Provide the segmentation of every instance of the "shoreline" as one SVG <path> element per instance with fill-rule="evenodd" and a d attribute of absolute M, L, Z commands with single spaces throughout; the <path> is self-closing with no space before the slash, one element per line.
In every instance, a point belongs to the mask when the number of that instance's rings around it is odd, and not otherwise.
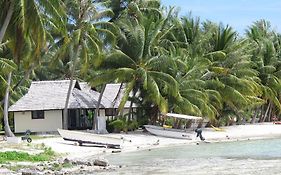
<path fill-rule="evenodd" d="M 114 133 L 108 134 L 114 137 L 124 137 L 125 139 L 122 149 L 116 149 L 101 147 L 96 147 L 92 145 L 83 144 L 83 146 L 79 146 L 77 142 L 63 140 L 63 138 L 58 135 L 50 137 L 44 138 L 46 136 L 42 136 L 42 139 L 35 140 L 31 143 L 31 147 L 23 141 L 21 144 L 12 144 L 6 143 L 2 144 L 1 151 L 9 151 L 14 150 L 27 152 L 31 154 L 37 154 L 38 150 L 30 148 L 43 145 L 52 149 L 58 156 L 55 160 L 50 163 L 43 163 L 43 167 L 48 167 L 59 164 L 62 165 L 66 162 L 70 162 L 70 164 L 74 165 L 71 169 L 64 168 L 59 172 L 71 172 L 75 171 L 82 172 L 90 172 L 90 173 L 117 169 L 122 167 L 111 165 L 104 157 L 114 154 L 126 153 L 158 149 L 168 147 L 175 147 L 188 145 L 209 144 L 214 143 L 231 142 L 252 140 L 281 138 L 281 125 L 277 125 L 272 123 L 264 123 L 260 124 L 256 124 L 236 125 L 219 128 L 223 131 L 216 131 L 212 128 L 202 128 L 202 135 L 207 140 L 203 141 L 196 137 L 196 133 L 194 131 L 194 139 L 190 140 L 169 138 L 151 135 L 150 133 L 139 130 L 127 133 Z M 14 173 L 2 166 L 0 169 L 0 174 L 6 172 L 12 174 Z M 100 166 L 93 166 L 96 160 L 103 164 Z M 27 165 L 33 163 L 23 162 L 19 162 L 18 165 L 27 163 Z M 34 167 L 42 163 L 35 163 Z M 37 173 L 37 169 L 32 171 Z M 102 165 L 106 163 L 106 167 Z M 83 167 L 82 171 L 79 167 Z M 25 170 L 29 171 L 29 167 Z M 19 172 L 15 172 L 16 175 Z"/>
<path fill-rule="evenodd" d="M 195 139 L 191 140 L 168 138 L 157 136 L 152 135 L 147 132 L 143 132 L 142 130 L 138 130 L 138 131 L 126 133 L 112 133 L 109 135 L 116 137 L 123 137 L 127 140 L 131 140 L 132 142 L 124 141 L 123 146 L 119 152 L 118 149 L 114 149 L 97 147 L 89 144 L 89 145 L 78 146 L 77 143 L 69 141 L 65 141 L 59 136 L 55 138 L 51 138 L 43 139 L 35 141 L 35 143 L 40 144 L 44 144 L 49 147 L 50 147 L 56 152 L 63 155 L 64 158 L 73 159 L 90 159 L 94 157 L 101 157 L 110 154 L 133 152 L 138 151 L 150 149 L 155 149 L 165 147 L 185 145 L 195 145 L 203 142 L 198 138 L 196 138 L 196 134 L 194 131 L 194 138 Z M 249 140 L 266 139 L 277 138 L 281 138 L 281 125 L 276 125 L 271 122 L 269 123 L 264 123 L 240 125 L 236 125 L 224 127 L 220 128 L 224 131 L 216 131 L 212 128 L 203 128 L 202 133 L 206 143 L 212 143 L 227 142 Z"/>

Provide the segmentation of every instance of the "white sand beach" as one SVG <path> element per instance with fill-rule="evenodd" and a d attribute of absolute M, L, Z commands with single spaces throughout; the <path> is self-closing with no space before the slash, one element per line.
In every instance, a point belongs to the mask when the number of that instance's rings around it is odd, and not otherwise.
<path fill-rule="evenodd" d="M 278 137 L 281 138 L 281 125 L 277 125 L 272 123 L 264 123 L 260 124 L 255 124 L 237 125 L 225 127 L 220 128 L 224 131 L 216 131 L 212 128 L 203 128 L 203 133 L 202 134 L 206 139 L 207 142 L 215 142 L 234 141 L 254 139 L 261 139 Z M 127 140 L 131 140 L 131 142 L 125 140 L 121 150 L 123 152 L 136 151 L 146 149 L 153 149 L 161 147 L 177 145 L 192 144 L 200 144 L 201 142 L 199 138 L 196 138 L 196 134 L 194 131 L 194 140 L 175 139 L 155 136 L 150 134 L 146 132 L 139 131 L 126 133 L 116 134 L 109 134 L 116 137 L 123 137 Z M 85 159 L 93 157 L 99 157 L 112 152 L 115 149 L 109 149 L 105 148 L 95 147 L 91 145 L 80 146 L 76 143 L 71 141 L 64 141 L 62 138 L 58 136 L 59 137 L 36 140 L 33 143 L 40 144 L 44 143 L 47 146 L 52 148 L 55 152 L 60 153 L 65 157 L 72 159 Z"/>

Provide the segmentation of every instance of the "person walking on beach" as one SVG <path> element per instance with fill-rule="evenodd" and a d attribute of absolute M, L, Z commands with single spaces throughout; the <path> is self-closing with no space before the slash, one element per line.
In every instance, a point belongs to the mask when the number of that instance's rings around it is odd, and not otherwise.
<path fill-rule="evenodd" d="M 199 137 L 201 141 L 204 141 L 205 139 L 202 135 L 202 130 L 200 128 L 196 128 L 198 129 L 195 129 L 195 131 L 197 134 L 198 135 L 195 137 Z"/>

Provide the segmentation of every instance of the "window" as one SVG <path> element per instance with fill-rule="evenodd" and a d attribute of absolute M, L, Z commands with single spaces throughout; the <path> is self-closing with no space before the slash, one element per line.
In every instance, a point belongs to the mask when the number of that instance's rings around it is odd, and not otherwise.
<path fill-rule="evenodd" d="M 105 110 L 105 116 L 115 116 L 116 113 L 116 109 L 110 108 L 106 109 Z"/>
<path fill-rule="evenodd" d="M 43 110 L 40 110 L 36 111 L 32 111 L 32 119 L 44 119 L 44 111 Z"/>

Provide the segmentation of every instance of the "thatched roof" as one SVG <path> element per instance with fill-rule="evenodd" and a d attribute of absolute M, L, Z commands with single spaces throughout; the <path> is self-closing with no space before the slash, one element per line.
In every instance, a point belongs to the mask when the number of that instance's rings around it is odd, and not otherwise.
<path fill-rule="evenodd" d="M 28 93 L 26 94 L 14 104 L 10 106 L 9 111 L 24 111 L 43 110 L 47 110 L 64 109 L 65 103 L 70 82 L 70 80 L 59 80 L 55 81 L 38 81 L 32 82 L 30 87 Z M 93 90 L 88 84 L 84 82 L 80 83 L 78 81 L 74 80 L 69 102 L 68 109 L 95 109 L 99 98 L 100 94 L 99 92 Z M 124 93 L 124 86 L 121 87 L 121 84 L 107 84 L 101 101 L 100 108 L 118 108 Z M 125 103 L 125 108 L 129 108 L 130 102 Z M 137 107 L 134 104 L 133 107 Z"/>
<path fill-rule="evenodd" d="M 23 111 L 40 110 L 44 110 L 63 109 L 65 105 L 68 89 L 71 80 L 61 80 L 59 81 L 44 81 L 32 82 L 32 83 L 27 94 L 25 95 L 9 108 L 9 111 Z M 97 103 L 97 99 L 90 94 L 84 91 L 81 91 L 81 87 L 77 81 L 74 81 L 68 107 L 70 109 L 83 108 L 87 109 L 91 108 L 95 108 Z"/>
<path fill-rule="evenodd" d="M 112 102 L 111 107 L 112 108 L 118 108 L 121 102 L 122 98 L 124 94 L 125 88 L 125 84 L 107 84 L 105 88 L 104 94 L 103 95 L 103 99 L 104 97 L 108 99 Z M 125 104 L 124 108 L 129 108 L 130 106 L 130 101 L 127 101 Z M 135 105 L 134 103 L 132 107 L 136 107 L 136 103 Z M 110 108 L 107 106 L 106 106 L 106 107 Z M 131 94 L 130 95 L 131 97 Z"/>
<path fill-rule="evenodd" d="M 96 99 L 94 100 L 98 101 L 100 94 L 100 93 L 94 90 L 85 82 L 83 82 L 79 83 L 80 86 L 82 91 L 90 95 L 92 99 Z M 103 95 L 102 99 L 101 100 L 101 104 L 100 108 L 112 108 L 113 104 L 112 101 Z"/>

